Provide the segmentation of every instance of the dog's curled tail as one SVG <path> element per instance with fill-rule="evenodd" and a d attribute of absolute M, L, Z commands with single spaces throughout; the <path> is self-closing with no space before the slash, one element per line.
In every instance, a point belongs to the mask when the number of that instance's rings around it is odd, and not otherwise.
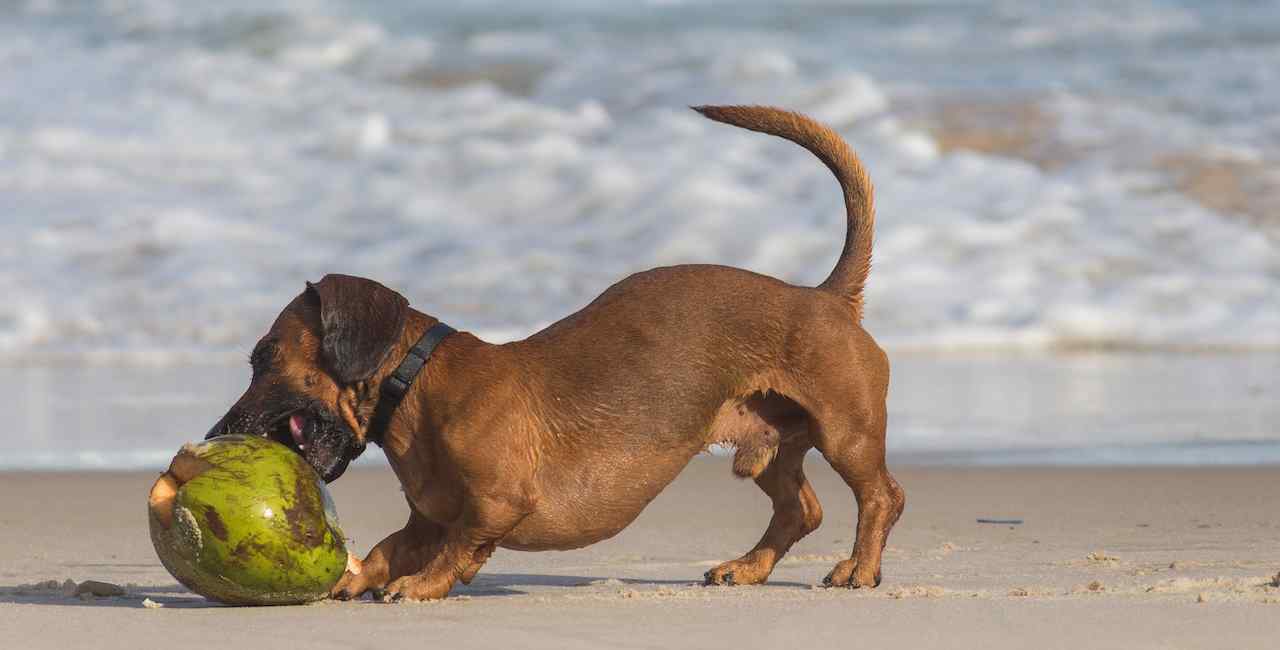
<path fill-rule="evenodd" d="M 834 292 L 852 301 L 856 319 L 860 320 L 862 313 L 862 292 L 869 274 L 874 230 L 874 194 L 872 182 L 855 153 L 835 131 L 802 114 L 766 106 L 697 106 L 692 108 L 710 119 L 789 140 L 809 150 L 832 171 L 842 188 L 847 218 L 847 230 L 843 250 L 832 272 L 820 287 Z"/>

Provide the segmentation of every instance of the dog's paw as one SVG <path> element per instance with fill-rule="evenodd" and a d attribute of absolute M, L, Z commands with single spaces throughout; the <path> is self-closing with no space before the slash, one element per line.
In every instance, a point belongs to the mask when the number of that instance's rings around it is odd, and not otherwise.
<path fill-rule="evenodd" d="M 704 573 L 704 586 L 736 586 L 735 576 L 732 571 L 726 572 L 720 572 L 714 569 Z"/>
<path fill-rule="evenodd" d="M 331 599 L 343 601 L 357 599 L 367 591 L 377 586 L 369 584 L 365 578 L 358 574 L 354 574 L 350 572 L 346 572 L 331 589 L 329 595 Z"/>
<path fill-rule="evenodd" d="M 743 585 L 760 584 L 766 581 L 772 570 L 772 563 L 767 563 L 762 559 L 751 552 L 742 558 L 723 563 L 704 574 L 704 585 L 736 586 Z"/>
<path fill-rule="evenodd" d="M 864 575 L 868 572 L 859 571 L 855 560 L 850 559 L 839 562 L 823 580 L 823 585 L 828 588 L 839 587 L 854 589 L 865 587 L 872 588 L 878 587 L 881 582 L 881 574 L 877 571 L 869 575 Z"/>
<path fill-rule="evenodd" d="M 365 570 L 364 563 L 349 553 L 347 567 L 343 575 L 330 591 L 330 598 L 343 601 L 357 599 L 366 592 L 384 586 L 375 577 L 377 572 Z"/>
<path fill-rule="evenodd" d="M 445 599 L 452 586 L 452 580 L 421 575 L 412 575 L 400 578 L 390 583 L 381 594 L 380 600 L 385 603 L 413 602 Z"/>

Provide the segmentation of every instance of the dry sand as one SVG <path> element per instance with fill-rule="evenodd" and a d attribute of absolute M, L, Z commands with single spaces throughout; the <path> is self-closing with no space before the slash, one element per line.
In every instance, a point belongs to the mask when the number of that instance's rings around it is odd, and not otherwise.
<path fill-rule="evenodd" d="M 126 648 L 230 646 L 243 648 L 458 647 L 573 648 L 626 647 L 849 647 L 1118 648 L 1275 648 L 1280 641 L 1280 589 L 1269 583 L 1280 569 L 1280 469 L 1000 469 L 898 468 L 909 505 L 885 552 L 885 581 L 878 590 L 828 590 L 815 587 L 832 564 L 849 553 L 854 512 L 851 495 L 819 458 L 810 458 L 809 472 L 827 513 L 822 528 L 795 547 L 766 587 L 706 588 L 696 582 L 707 568 L 750 547 L 768 520 L 768 503 L 753 485 L 732 479 L 726 459 L 699 458 L 633 525 L 616 538 L 583 550 L 559 553 L 497 552 L 477 579 L 445 602 L 385 605 L 366 601 L 277 608 L 236 608 L 217 605 L 183 590 L 165 573 L 151 550 L 143 510 L 153 473 L 0 474 L 0 648 Z M 406 508 L 389 471 L 364 469 L 353 471 L 332 487 L 355 551 L 360 553 L 403 522 Z M 63 596 L 60 590 L 19 585 L 65 579 L 106 581 L 128 586 L 126 596 L 85 599 Z M 977 518 L 1021 518 L 1021 526 L 978 524 Z"/>

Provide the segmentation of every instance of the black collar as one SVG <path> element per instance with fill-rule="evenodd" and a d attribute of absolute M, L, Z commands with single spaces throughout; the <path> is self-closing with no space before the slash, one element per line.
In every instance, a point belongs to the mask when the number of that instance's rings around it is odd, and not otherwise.
<path fill-rule="evenodd" d="M 454 328 L 439 322 L 426 331 L 408 352 L 397 368 L 382 381 L 379 399 L 372 419 L 365 436 L 366 440 L 382 446 L 384 434 L 393 414 L 417 376 L 426 364 L 434 349 L 447 337 L 455 332 Z"/>

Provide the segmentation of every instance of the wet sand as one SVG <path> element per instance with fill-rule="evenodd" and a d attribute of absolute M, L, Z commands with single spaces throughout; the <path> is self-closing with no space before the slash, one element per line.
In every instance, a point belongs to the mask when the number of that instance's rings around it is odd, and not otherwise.
<path fill-rule="evenodd" d="M 304 648 L 457 644 L 535 648 L 618 647 L 814 647 L 892 643 L 900 647 L 1088 647 L 1109 648 L 1272 647 L 1280 629 L 1280 590 L 1272 582 L 1280 568 L 1280 468 L 896 468 L 910 501 L 885 553 L 884 582 L 878 590 L 828 590 L 816 586 L 832 565 L 850 552 L 854 512 L 851 495 L 820 458 L 811 457 L 806 467 L 827 512 L 823 526 L 795 547 L 765 587 L 707 588 L 697 583 L 704 570 L 751 547 L 768 520 L 768 502 L 753 484 L 732 479 L 727 458 L 699 458 L 622 535 L 579 551 L 538 553 L 498 551 L 475 581 L 442 603 L 387 605 L 365 601 L 278 608 L 235 608 L 213 604 L 178 587 L 158 563 L 147 536 L 144 501 L 153 473 L 2 473 L 0 485 L 0 646 L 31 648 L 140 648 L 160 645 Z M 366 468 L 352 471 L 332 487 L 345 525 L 358 554 L 403 523 L 407 509 L 389 471 Z M 84 600 L 21 585 L 65 579 L 107 581 L 127 586 L 126 596 Z M 1019 525 L 979 524 L 978 518 L 1022 519 Z M 143 607 L 144 597 L 163 607 Z"/>
<path fill-rule="evenodd" d="M 1237 464 L 1280 463 L 1280 405 L 1274 379 L 1280 376 L 1280 353 L 1274 351 L 1233 354 L 1130 352 L 1021 355 L 969 353 L 949 354 L 901 349 L 890 351 L 893 369 L 889 399 L 889 454 L 931 464 Z M 20 435 L 0 436 L 0 470 L 163 469 L 183 442 L 201 436 L 244 391 L 249 374 L 242 359 L 233 364 L 119 365 L 74 364 L 9 367 L 0 373 L 0 395 L 12 396 L 9 414 Z M 356 463 L 386 467 L 380 454 L 370 453 Z"/>

